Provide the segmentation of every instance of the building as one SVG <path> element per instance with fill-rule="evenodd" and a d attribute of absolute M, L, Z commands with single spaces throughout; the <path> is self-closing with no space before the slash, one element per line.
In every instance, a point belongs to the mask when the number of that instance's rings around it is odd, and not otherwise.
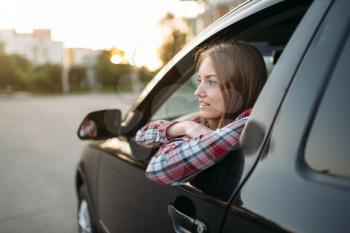
<path fill-rule="evenodd" d="M 70 66 L 74 65 L 89 66 L 95 66 L 96 64 L 101 51 L 97 50 L 88 49 L 82 48 L 65 48 L 64 52 L 65 58 L 64 57 L 65 63 L 66 65 Z"/>
<path fill-rule="evenodd" d="M 101 50 L 96 50 L 81 48 L 65 48 L 64 53 L 64 68 L 68 70 L 71 66 L 75 65 L 82 66 L 86 68 L 86 80 L 87 84 L 90 88 L 94 89 L 98 88 L 98 86 L 96 81 L 96 77 L 95 70 L 99 55 L 101 54 Z"/>
<path fill-rule="evenodd" d="M 62 42 L 53 41 L 51 38 L 51 30 L 47 29 L 37 29 L 30 33 L 18 33 L 13 29 L 9 29 L 5 30 L 0 30 L 0 40 L 4 45 L 4 50 L 5 54 L 15 54 L 22 55 L 35 65 L 39 65 L 48 63 L 55 64 L 63 64 L 63 56 L 64 48 Z"/>

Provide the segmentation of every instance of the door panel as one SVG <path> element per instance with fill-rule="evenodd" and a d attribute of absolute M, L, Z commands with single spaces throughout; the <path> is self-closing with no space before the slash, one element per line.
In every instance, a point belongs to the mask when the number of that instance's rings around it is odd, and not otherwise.
<path fill-rule="evenodd" d="M 304 167 L 300 160 L 300 156 L 303 156 L 306 138 L 321 96 L 332 73 L 348 32 L 349 24 L 349 15 L 347 11 L 350 2 L 344 0 L 333 3 L 317 32 L 296 74 L 274 123 L 270 136 L 266 138 L 264 148 L 253 154 L 260 157 L 255 169 L 241 190 L 240 194 L 243 204 L 242 208 L 237 209 L 233 205 L 225 221 L 224 232 L 250 232 L 251 225 L 255 226 L 259 223 L 259 232 L 347 232 L 349 225 L 348 221 L 350 197 L 347 189 L 324 184 L 317 181 L 320 176 L 314 180 L 307 177 L 303 171 Z M 238 228 L 236 222 L 245 221 L 245 225 Z M 320 4 L 317 0 L 314 5 Z"/>
<path fill-rule="evenodd" d="M 190 202 L 194 207 L 195 217 L 206 224 L 210 232 L 218 232 L 224 214 L 225 206 L 222 202 L 211 199 L 196 191 L 191 190 L 185 187 L 178 187 L 161 185 L 148 181 L 145 177 L 144 168 L 123 158 L 128 158 L 126 154 L 120 157 L 104 151 L 101 159 L 98 192 L 99 217 L 109 232 L 173 232 L 173 228 L 171 220 L 168 214 L 168 205 L 171 203 L 180 209 L 184 206 L 183 202 Z"/>

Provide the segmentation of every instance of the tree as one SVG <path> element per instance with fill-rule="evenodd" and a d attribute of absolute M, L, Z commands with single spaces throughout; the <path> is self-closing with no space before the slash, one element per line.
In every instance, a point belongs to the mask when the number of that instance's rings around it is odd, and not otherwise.
<path fill-rule="evenodd" d="M 2 41 L 0 41 L 0 55 L 4 55 L 5 53 L 5 43 Z"/>
<path fill-rule="evenodd" d="M 2 54 L 4 55 L 0 55 L 0 89 L 5 89 L 9 87 L 10 87 L 16 90 L 24 90 L 25 88 L 25 76 L 27 72 L 31 69 L 31 65 L 27 59 L 21 56 L 17 55 L 6 55 Z"/>
<path fill-rule="evenodd" d="M 61 78 L 62 74 L 62 66 L 57 64 L 46 64 L 35 67 L 30 73 L 29 73 L 27 78 L 28 84 L 28 89 L 33 92 L 48 92 L 61 93 L 62 91 L 62 82 Z"/>
<path fill-rule="evenodd" d="M 98 59 L 96 69 L 96 73 L 97 79 L 101 86 L 108 89 L 114 89 L 118 91 L 130 91 L 132 88 L 131 75 L 133 71 L 134 67 L 129 64 L 115 64 L 111 63 L 110 59 L 111 55 L 111 51 L 106 50 L 101 53 Z"/>
<path fill-rule="evenodd" d="M 166 31 L 167 35 L 158 51 L 159 52 L 159 56 L 163 63 L 164 64 L 165 64 L 179 51 L 183 48 L 187 41 L 187 33 L 184 32 L 179 29 L 176 25 L 176 20 L 175 16 L 171 13 L 168 12 L 161 20 L 160 23 L 161 27 Z M 185 22 L 182 18 L 183 23 L 187 25 L 189 25 Z"/>
<path fill-rule="evenodd" d="M 70 67 L 68 75 L 69 79 L 69 84 L 71 89 L 74 90 L 86 89 L 87 87 L 86 72 L 86 68 L 82 66 L 76 65 L 74 65 Z"/>
<path fill-rule="evenodd" d="M 18 68 L 21 72 L 26 72 L 31 69 L 31 63 L 24 57 L 20 55 L 14 54 L 10 55 L 9 56 L 9 57 L 12 61 L 13 65 Z"/>
<path fill-rule="evenodd" d="M 18 72 L 16 72 L 12 63 L 8 56 L 4 55 L 0 55 L 0 88 L 2 89 L 6 89 L 7 86 L 15 86 L 20 78 Z"/>
<path fill-rule="evenodd" d="M 163 43 L 160 48 L 159 52 L 159 56 L 163 63 L 164 64 L 165 64 L 169 61 L 175 56 L 177 52 L 181 50 L 186 43 L 187 36 L 186 33 L 182 32 L 181 31 L 177 29 L 173 29 L 173 30 L 170 35 L 166 37 Z"/>

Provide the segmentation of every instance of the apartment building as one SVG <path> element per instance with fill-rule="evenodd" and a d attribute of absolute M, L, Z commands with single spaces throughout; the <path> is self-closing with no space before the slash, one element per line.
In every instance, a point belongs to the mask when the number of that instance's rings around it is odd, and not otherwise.
<path fill-rule="evenodd" d="M 30 33 L 18 33 L 13 29 L 7 29 L 5 30 L 0 30 L 0 40 L 4 46 L 4 50 L 5 54 L 16 54 L 21 55 L 25 57 L 31 62 L 36 65 L 39 65 L 47 63 L 56 64 L 63 64 L 64 51 L 63 42 L 53 41 L 51 38 L 51 31 L 48 29 L 37 29 Z"/>

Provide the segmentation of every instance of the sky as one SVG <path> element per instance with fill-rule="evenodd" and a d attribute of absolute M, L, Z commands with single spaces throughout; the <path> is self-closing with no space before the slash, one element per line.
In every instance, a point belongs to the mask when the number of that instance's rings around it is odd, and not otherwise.
<path fill-rule="evenodd" d="M 0 0 L 0 30 L 5 29 L 14 28 L 18 32 L 30 32 L 34 29 L 41 28 L 51 29 L 52 40 L 62 41 L 65 47 L 75 47 L 97 49 L 108 49 L 113 46 L 125 51 L 128 57 L 134 60 L 146 59 L 139 54 L 149 53 L 147 57 L 149 62 L 155 62 L 156 56 L 156 49 L 160 44 L 164 35 L 159 25 L 159 20 L 169 11 L 181 16 L 194 17 L 198 11 L 198 7 L 194 1 L 164 0 Z"/>

